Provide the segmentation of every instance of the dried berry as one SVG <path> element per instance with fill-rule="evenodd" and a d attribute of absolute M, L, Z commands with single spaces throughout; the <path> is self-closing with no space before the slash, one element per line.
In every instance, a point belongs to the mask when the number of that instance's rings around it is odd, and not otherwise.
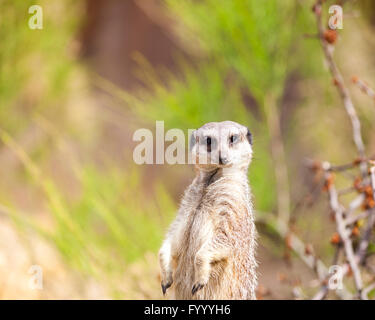
<path fill-rule="evenodd" d="M 367 209 L 371 209 L 375 207 L 375 202 L 373 198 L 368 197 L 367 199 L 366 197 L 365 204 L 365 208 Z"/>
<path fill-rule="evenodd" d="M 340 83 L 338 79 L 334 78 L 333 80 L 333 84 L 336 86 L 340 86 Z"/>
<path fill-rule="evenodd" d="M 330 241 L 331 243 L 332 244 L 336 245 L 340 243 L 341 241 L 339 234 L 337 232 L 333 234 Z"/>
<path fill-rule="evenodd" d="M 325 180 L 323 188 L 323 191 L 327 191 L 332 187 L 334 180 L 334 176 L 331 172 L 330 174 L 328 174 Z"/>
<path fill-rule="evenodd" d="M 358 177 L 356 178 L 355 179 L 353 185 L 353 186 L 357 191 L 361 193 L 362 191 L 363 193 L 363 188 L 361 184 L 362 183 L 362 179 Z"/>
<path fill-rule="evenodd" d="M 330 44 L 334 44 L 337 40 L 338 34 L 336 30 L 328 29 L 326 31 L 325 29 L 323 36 L 326 41 Z"/>
<path fill-rule="evenodd" d="M 310 244 L 306 244 L 305 247 L 305 254 L 308 255 L 312 255 L 313 253 L 313 249 L 311 245 Z"/>
<path fill-rule="evenodd" d="M 356 158 L 353 162 L 353 164 L 354 166 L 358 166 L 362 161 L 363 163 L 363 159 L 361 158 Z"/>
<path fill-rule="evenodd" d="M 364 185 L 363 191 L 367 197 L 372 197 L 373 193 L 372 187 L 369 185 L 365 186 Z"/>
<path fill-rule="evenodd" d="M 285 238 L 285 242 L 286 246 L 288 249 L 292 249 L 292 245 L 291 236 L 289 233 Z"/>
<path fill-rule="evenodd" d="M 358 227 L 356 226 L 354 226 L 352 230 L 352 236 L 357 237 L 359 236 L 360 232 Z"/>
<path fill-rule="evenodd" d="M 353 76 L 352 79 L 352 81 L 354 84 L 358 82 L 359 80 L 357 76 Z"/>
<path fill-rule="evenodd" d="M 321 162 L 317 161 L 314 161 L 311 166 L 311 169 L 314 171 L 320 170 L 322 167 Z"/>

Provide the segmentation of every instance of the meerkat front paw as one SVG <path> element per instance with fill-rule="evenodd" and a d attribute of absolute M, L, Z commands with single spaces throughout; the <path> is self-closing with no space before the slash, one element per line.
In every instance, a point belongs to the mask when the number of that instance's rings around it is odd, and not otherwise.
<path fill-rule="evenodd" d="M 161 286 L 163 294 L 164 295 L 165 295 L 168 288 L 172 286 L 173 280 L 172 274 L 171 272 L 167 274 L 166 277 L 162 277 Z"/>
<path fill-rule="evenodd" d="M 195 259 L 195 279 L 196 279 L 192 288 L 192 295 L 193 295 L 198 291 L 202 289 L 208 282 L 210 275 L 210 265 L 209 260 L 201 257 L 202 256 L 197 255 Z"/>
<path fill-rule="evenodd" d="M 198 282 L 194 284 L 192 288 L 192 295 L 194 296 L 196 292 L 202 289 L 206 284 L 207 283 L 202 283 Z"/>
<path fill-rule="evenodd" d="M 169 240 L 165 240 L 159 252 L 159 261 L 161 269 L 161 286 L 163 294 L 164 295 L 169 287 L 171 287 L 173 280 L 172 258 L 171 253 L 171 244 Z"/>

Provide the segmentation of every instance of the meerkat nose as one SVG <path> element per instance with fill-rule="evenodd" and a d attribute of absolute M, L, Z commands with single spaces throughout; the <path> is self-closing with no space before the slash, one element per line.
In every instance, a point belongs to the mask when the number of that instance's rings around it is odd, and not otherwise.
<path fill-rule="evenodd" d="M 227 158 L 220 155 L 219 156 L 219 164 L 224 165 L 228 163 L 228 159 Z"/>

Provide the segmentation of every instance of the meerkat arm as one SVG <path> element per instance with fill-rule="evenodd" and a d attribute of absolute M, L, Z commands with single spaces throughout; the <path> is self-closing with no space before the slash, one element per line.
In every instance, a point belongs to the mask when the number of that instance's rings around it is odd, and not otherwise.
<path fill-rule="evenodd" d="M 178 241 L 178 235 L 180 232 L 181 220 L 179 215 L 171 225 L 168 232 L 166 237 L 159 251 L 159 262 L 161 270 L 161 283 L 163 294 L 165 294 L 168 288 L 172 285 L 173 281 L 173 260 L 176 255 L 176 244 Z"/>
<path fill-rule="evenodd" d="M 165 294 L 166 290 L 172 285 L 173 279 L 173 261 L 176 256 L 180 246 L 182 242 L 181 238 L 184 233 L 184 229 L 186 225 L 186 219 L 185 212 L 191 208 L 191 198 L 195 199 L 198 195 L 194 194 L 198 192 L 201 182 L 197 176 L 188 188 L 183 198 L 181 206 L 176 218 L 173 222 L 169 228 L 168 232 L 159 252 L 159 261 L 161 269 L 161 275 L 162 279 L 161 283 L 163 294 Z"/>
<path fill-rule="evenodd" d="M 165 294 L 167 289 L 172 285 L 173 281 L 173 275 L 172 254 L 172 243 L 171 238 L 169 235 L 164 241 L 159 252 L 159 260 L 161 271 L 161 283 L 163 294 Z"/>
<path fill-rule="evenodd" d="M 193 295 L 207 284 L 210 277 L 211 271 L 211 264 L 217 261 L 225 260 L 229 256 L 230 252 L 230 246 L 225 244 L 222 240 L 219 234 L 214 236 L 213 225 L 206 231 L 209 236 L 205 242 L 196 254 L 194 263 L 195 277 L 195 282 L 192 289 L 192 293 Z"/>
<path fill-rule="evenodd" d="M 207 284 L 210 277 L 211 271 L 211 264 L 214 262 L 224 260 L 228 257 L 229 253 L 229 248 L 223 247 L 222 246 L 218 247 L 208 245 L 201 248 L 198 252 L 195 258 L 195 282 L 192 289 L 192 293 L 193 295 Z"/>

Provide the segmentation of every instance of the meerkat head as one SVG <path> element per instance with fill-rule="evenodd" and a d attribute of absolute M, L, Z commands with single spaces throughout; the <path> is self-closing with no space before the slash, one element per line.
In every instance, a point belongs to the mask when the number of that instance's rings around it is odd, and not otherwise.
<path fill-rule="evenodd" d="M 190 148 L 191 156 L 197 168 L 201 170 L 205 170 L 209 171 L 218 168 L 247 168 L 251 161 L 252 155 L 252 136 L 248 128 L 232 121 L 226 121 L 222 122 L 209 122 L 193 132 L 190 141 Z"/>

